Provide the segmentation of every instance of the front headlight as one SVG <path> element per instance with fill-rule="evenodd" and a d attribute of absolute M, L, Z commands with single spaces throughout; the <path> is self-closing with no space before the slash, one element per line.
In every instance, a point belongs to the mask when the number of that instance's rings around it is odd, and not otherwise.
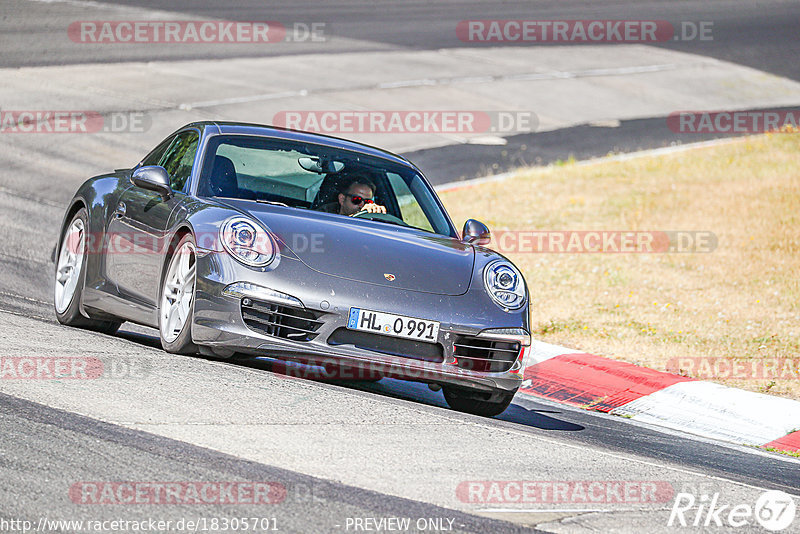
<path fill-rule="evenodd" d="M 521 274 L 513 265 L 506 261 L 498 260 L 487 265 L 484 270 L 484 282 L 486 290 L 494 302 L 506 311 L 517 310 L 523 307 L 526 302 L 526 292 L 524 280 Z"/>
<path fill-rule="evenodd" d="M 274 259 L 276 248 L 268 232 L 259 226 L 244 217 L 234 217 L 227 220 L 220 228 L 220 239 L 226 251 L 239 261 L 247 265 L 255 267 L 263 267 L 267 265 Z"/>

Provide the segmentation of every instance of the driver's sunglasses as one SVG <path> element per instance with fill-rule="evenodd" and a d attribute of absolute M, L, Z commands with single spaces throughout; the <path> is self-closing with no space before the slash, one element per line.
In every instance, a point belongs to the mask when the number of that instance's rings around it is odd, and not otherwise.
<path fill-rule="evenodd" d="M 370 204 L 374 203 L 374 200 L 370 198 L 366 198 L 361 196 L 348 194 L 345 194 L 345 196 L 350 197 L 353 204 L 360 204 L 364 203 L 366 204 Z"/>

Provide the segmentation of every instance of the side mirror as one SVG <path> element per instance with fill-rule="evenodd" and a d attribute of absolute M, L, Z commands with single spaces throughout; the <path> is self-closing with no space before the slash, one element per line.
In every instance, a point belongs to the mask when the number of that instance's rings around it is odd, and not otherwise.
<path fill-rule="evenodd" d="M 169 176 L 166 170 L 160 166 L 143 166 L 134 170 L 131 176 L 130 180 L 135 186 L 158 193 L 164 201 L 168 200 L 172 195 L 172 191 L 169 180 Z"/>
<path fill-rule="evenodd" d="M 479 221 L 472 219 L 468 219 L 464 225 L 462 235 L 462 241 L 467 244 L 486 245 L 490 243 L 491 239 L 491 232 L 485 224 Z"/>

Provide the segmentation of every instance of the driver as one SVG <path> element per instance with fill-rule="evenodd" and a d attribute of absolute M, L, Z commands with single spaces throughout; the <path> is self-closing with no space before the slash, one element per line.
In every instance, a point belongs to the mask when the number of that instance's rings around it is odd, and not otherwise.
<path fill-rule="evenodd" d="M 386 213 L 385 206 L 374 203 L 374 196 L 376 188 L 375 184 L 368 178 L 361 176 L 355 176 L 343 183 L 337 198 L 337 202 L 332 202 L 323 206 L 323 211 L 351 216 L 361 212 L 372 213 Z"/>

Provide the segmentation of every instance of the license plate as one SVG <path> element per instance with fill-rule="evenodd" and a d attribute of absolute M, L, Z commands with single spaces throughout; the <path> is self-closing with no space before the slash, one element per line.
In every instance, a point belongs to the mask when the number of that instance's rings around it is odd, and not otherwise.
<path fill-rule="evenodd" d="M 363 331 L 433 343 L 437 340 L 440 322 L 357 308 L 350 308 L 349 317 L 347 327 L 354 330 Z"/>

